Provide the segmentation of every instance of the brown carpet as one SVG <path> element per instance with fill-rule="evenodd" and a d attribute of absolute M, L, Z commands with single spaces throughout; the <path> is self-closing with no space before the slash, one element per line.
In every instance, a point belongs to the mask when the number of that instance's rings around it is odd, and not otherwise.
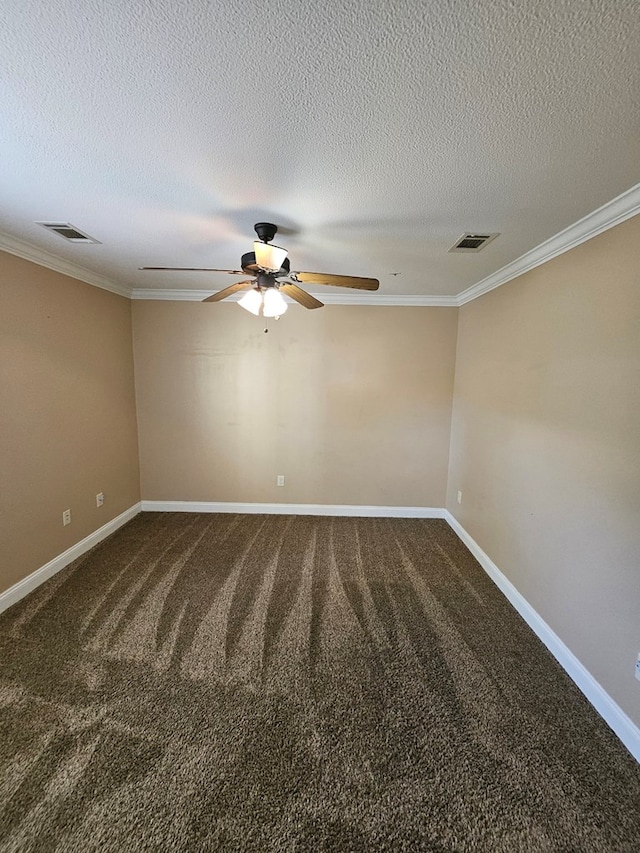
<path fill-rule="evenodd" d="M 240 515 L 142 514 L 0 617 L 0 851 L 63 851 L 411 851 L 640 851 L 640 768 L 486 576 L 444 521 Z"/>

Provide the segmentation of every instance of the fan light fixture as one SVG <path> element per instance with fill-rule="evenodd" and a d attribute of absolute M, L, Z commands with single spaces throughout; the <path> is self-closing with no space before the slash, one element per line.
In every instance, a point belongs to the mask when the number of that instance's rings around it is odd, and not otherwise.
<path fill-rule="evenodd" d="M 276 288 L 269 288 L 263 293 L 257 288 L 251 288 L 238 302 L 239 305 L 256 316 L 262 315 L 267 318 L 278 317 L 285 313 L 288 307 L 286 302 L 283 297 Z"/>
<path fill-rule="evenodd" d="M 237 276 L 246 275 L 250 280 L 239 281 L 204 298 L 202 302 L 218 302 L 235 294 L 241 290 L 248 290 L 237 303 L 256 316 L 279 317 L 287 310 L 285 296 L 307 309 L 321 308 L 323 303 L 298 285 L 300 284 L 325 285 L 375 291 L 379 286 L 379 280 L 370 278 L 314 272 L 291 271 L 287 250 L 270 244 L 279 229 L 274 223 L 260 222 L 253 226 L 259 240 L 254 241 L 254 251 L 243 253 L 238 270 L 213 268 L 171 267 L 140 267 L 141 270 L 181 272 L 206 272 L 225 273 Z"/>
<path fill-rule="evenodd" d="M 287 250 L 261 241 L 254 241 L 253 246 L 254 244 L 255 261 L 258 266 L 269 271 L 276 272 L 281 269 L 284 262 L 287 256 Z"/>
<path fill-rule="evenodd" d="M 264 292 L 263 316 L 268 317 L 278 317 L 285 313 L 288 307 L 283 297 L 276 288 L 270 288 Z"/>
<path fill-rule="evenodd" d="M 259 316 L 262 305 L 262 293 L 257 289 L 251 288 L 238 302 L 238 304 L 250 312 L 257 316 Z"/>

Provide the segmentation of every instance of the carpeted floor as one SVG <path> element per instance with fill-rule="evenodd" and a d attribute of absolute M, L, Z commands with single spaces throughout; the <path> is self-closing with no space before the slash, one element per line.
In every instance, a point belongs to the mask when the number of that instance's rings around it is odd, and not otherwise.
<path fill-rule="evenodd" d="M 443 520 L 325 518 L 252 515 L 142 514 L 0 617 L 0 850 L 33 853 L 109 851 L 340 851 L 640 851 L 640 768 L 508 604 Z"/>

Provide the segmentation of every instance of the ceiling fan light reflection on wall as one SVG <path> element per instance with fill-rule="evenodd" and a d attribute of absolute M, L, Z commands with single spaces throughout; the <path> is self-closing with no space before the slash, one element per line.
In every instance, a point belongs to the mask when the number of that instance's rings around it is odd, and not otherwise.
<path fill-rule="evenodd" d="M 323 303 L 299 287 L 298 283 L 344 287 L 374 291 L 379 288 L 379 280 L 370 278 L 308 272 L 291 272 L 287 250 L 270 244 L 277 231 L 277 225 L 261 222 L 254 226 L 259 239 L 254 242 L 254 251 L 246 253 L 241 257 L 241 270 L 229 270 L 214 268 L 141 267 L 140 270 L 218 272 L 236 275 L 245 274 L 255 276 L 251 280 L 238 282 L 205 298 L 202 302 L 217 302 L 245 288 L 251 288 L 238 302 L 241 306 L 252 313 L 269 317 L 279 317 L 288 309 L 283 294 L 308 309 L 321 308 Z"/>

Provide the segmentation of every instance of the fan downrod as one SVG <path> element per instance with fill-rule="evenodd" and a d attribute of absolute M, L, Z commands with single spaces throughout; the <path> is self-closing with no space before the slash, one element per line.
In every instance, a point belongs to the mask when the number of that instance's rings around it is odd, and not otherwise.
<path fill-rule="evenodd" d="M 254 225 L 254 229 L 262 242 L 268 243 L 273 239 L 278 230 L 275 224 L 263 222 L 259 222 Z"/>

